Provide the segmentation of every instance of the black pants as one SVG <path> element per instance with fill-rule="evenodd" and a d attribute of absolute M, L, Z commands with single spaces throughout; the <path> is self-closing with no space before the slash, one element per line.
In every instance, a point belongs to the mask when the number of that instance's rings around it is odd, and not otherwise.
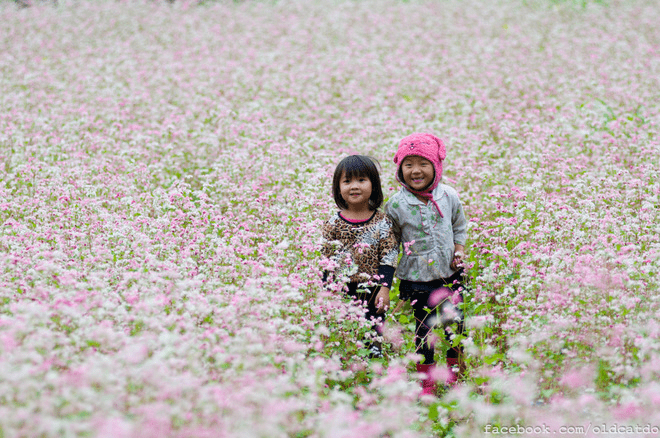
<path fill-rule="evenodd" d="M 358 283 L 347 283 L 348 290 L 347 295 L 353 299 L 359 305 L 365 307 L 365 318 L 370 321 L 372 321 L 374 325 L 374 329 L 378 335 L 382 335 L 382 326 L 384 314 L 378 314 L 377 309 L 376 296 L 379 292 L 380 286 L 364 288 L 365 292 L 358 292 Z"/>
<path fill-rule="evenodd" d="M 462 271 L 459 271 L 450 278 L 431 282 L 419 283 L 402 281 L 400 288 L 402 298 L 411 300 L 416 322 L 415 343 L 417 353 L 423 355 L 425 364 L 431 364 L 435 363 L 434 355 L 435 351 L 433 344 L 429 338 L 434 328 L 442 328 L 441 322 L 451 316 L 457 323 L 457 334 L 464 334 L 464 320 L 462 311 L 451 305 L 452 301 L 458 301 L 454 304 L 462 303 L 464 286 L 461 282 L 462 278 Z M 446 358 L 457 358 L 463 354 L 463 347 L 459 345 L 448 349 Z M 445 339 L 451 343 L 451 333 L 445 332 Z"/>

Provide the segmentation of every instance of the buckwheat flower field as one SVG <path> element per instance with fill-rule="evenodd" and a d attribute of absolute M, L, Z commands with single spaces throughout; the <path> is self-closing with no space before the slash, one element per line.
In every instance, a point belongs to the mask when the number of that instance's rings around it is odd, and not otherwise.
<path fill-rule="evenodd" d="M 519 436 L 634 436 L 660 436 L 660 170 L 660 8 L 655 0 L 468 0 L 464 1 L 324 0 L 304 2 L 33 1 L 30 8 L 0 0 L 0 437 L 402 437 L 472 437 L 512 431 Z M 447 143 L 444 180 L 458 190 L 470 223 L 467 246 L 470 286 L 465 309 L 469 328 L 460 340 L 467 352 L 467 371 L 463 383 L 420 400 L 411 315 L 405 305 L 388 314 L 384 359 L 370 359 L 362 341 L 369 330 L 360 309 L 321 286 L 320 225 L 334 210 L 329 181 L 337 161 L 351 153 L 369 154 L 380 161 L 386 199 L 397 190 L 392 159 L 400 138 L 417 131 L 433 132 Z M 392 308 L 399 303 L 393 286 Z"/>

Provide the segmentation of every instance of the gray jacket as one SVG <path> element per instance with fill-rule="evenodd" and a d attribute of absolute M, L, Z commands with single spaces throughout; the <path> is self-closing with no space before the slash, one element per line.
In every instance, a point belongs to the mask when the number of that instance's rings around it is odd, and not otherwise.
<path fill-rule="evenodd" d="M 466 231 L 467 223 L 460 200 L 455 189 L 444 184 L 440 184 L 432 191 L 434 199 L 445 217 L 441 218 L 432 202 L 425 204 L 409 191 L 403 188 L 389 199 L 385 207 L 385 211 L 394 221 L 400 229 L 400 240 L 403 245 L 403 254 L 396 271 L 396 275 L 399 279 L 418 282 L 425 282 L 450 277 L 455 271 L 450 268 L 454 252 L 454 244 L 465 245 L 467 235 Z M 415 242 L 406 248 L 406 243 Z"/>

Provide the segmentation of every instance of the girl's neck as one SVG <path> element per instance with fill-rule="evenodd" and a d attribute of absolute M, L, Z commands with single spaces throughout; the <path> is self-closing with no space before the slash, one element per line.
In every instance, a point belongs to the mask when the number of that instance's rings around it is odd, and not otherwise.
<path fill-rule="evenodd" d="M 365 221 L 371 218 L 375 211 L 368 209 L 354 210 L 346 209 L 341 211 L 341 215 L 346 219 L 356 221 Z"/>
<path fill-rule="evenodd" d="M 418 199 L 424 203 L 424 204 L 428 204 L 429 198 L 418 195 L 413 193 L 417 199 Z"/>

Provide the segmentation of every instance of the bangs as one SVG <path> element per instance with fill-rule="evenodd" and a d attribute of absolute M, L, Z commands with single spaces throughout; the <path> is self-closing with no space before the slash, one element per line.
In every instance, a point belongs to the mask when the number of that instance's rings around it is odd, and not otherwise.
<path fill-rule="evenodd" d="M 355 155 L 345 158 L 340 165 L 341 169 L 337 169 L 349 179 L 363 177 L 369 178 L 371 180 L 374 173 L 375 167 L 373 163 L 369 159 Z"/>

